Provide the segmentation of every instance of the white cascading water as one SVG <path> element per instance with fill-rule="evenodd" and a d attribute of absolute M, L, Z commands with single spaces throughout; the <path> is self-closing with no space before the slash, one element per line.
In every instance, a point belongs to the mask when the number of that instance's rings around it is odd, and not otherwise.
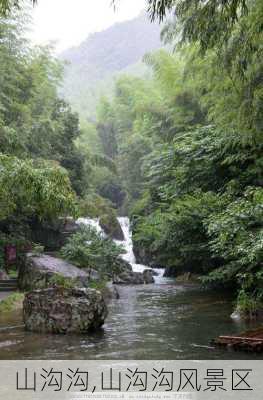
<path fill-rule="evenodd" d="M 118 220 L 121 226 L 124 235 L 125 241 L 115 241 L 117 244 L 122 245 L 125 250 L 125 254 L 122 254 L 122 258 L 126 261 L 130 263 L 134 272 L 142 272 L 147 269 L 151 269 L 145 265 L 137 264 L 133 249 L 132 234 L 130 228 L 130 222 L 128 217 L 118 217 Z M 77 223 L 85 224 L 94 227 L 97 231 L 97 232 L 105 235 L 99 224 L 99 219 L 90 219 L 80 218 Z M 155 282 L 159 282 L 162 277 L 164 273 L 164 269 L 153 269 L 158 275 L 155 278 Z"/>
<path fill-rule="evenodd" d="M 79 218 L 77 222 L 78 224 L 82 224 L 90 226 L 94 228 L 99 233 L 104 235 L 104 233 L 99 223 L 99 219 L 83 218 Z"/>

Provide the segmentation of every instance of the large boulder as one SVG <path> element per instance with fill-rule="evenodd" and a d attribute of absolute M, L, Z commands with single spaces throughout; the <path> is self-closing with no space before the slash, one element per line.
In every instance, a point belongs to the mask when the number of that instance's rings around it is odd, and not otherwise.
<path fill-rule="evenodd" d="M 124 234 L 118 220 L 114 214 L 104 214 L 99 220 L 99 222 L 100 226 L 106 234 L 107 235 L 114 240 L 123 241 L 125 240 Z"/>
<path fill-rule="evenodd" d="M 144 283 L 149 284 L 155 283 L 155 281 L 153 275 L 154 274 L 152 270 L 147 269 L 143 271 L 143 275 Z"/>
<path fill-rule="evenodd" d="M 107 315 L 107 308 L 105 302 L 101 293 L 94 289 L 67 288 L 55 287 L 47 289 L 34 291 L 25 296 L 23 307 L 23 313 L 25 326 L 26 330 L 39 333 L 52 333 L 56 334 L 79 333 L 83 334 L 102 326 Z"/>
<path fill-rule="evenodd" d="M 127 270 L 119 274 L 114 276 L 113 283 L 119 285 L 130 285 L 149 284 L 154 283 L 154 279 L 152 275 L 151 271 L 148 270 L 143 272 L 144 273 L 139 272 L 135 272 Z"/>
<path fill-rule="evenodd" d="M 148 248 L 147 250 L 141 246 L 141 244 L 134 239 L 133 242 L 133 249 L 137 263 L 144 265 L 151 265 L 152 260 L 152 256 L 149 253 Z"/>
<path fill-rule="evenodd" d="M 113 300 L 118 300 L 120 299 L 120 295 L 119 292 L 116 287 L 112 282 L 108 282 L 105 286 L 101 291 L 101 292 L 106 303 L 107 304 Z"/>
<path fill-rule="evenodd" d="M 38 256 L 31 254 L 27 254 L 25 262 L 20 268 L 19 272 L 18 283 L 20 290 L 27 291 L 38 289 L 43 289 L 49 287 L 56 281 L 56 277 L 62 277 L 76 286 L 81 287 L 88 287 L 90 280 L 99 280 L 99 276 L 97 272 L 91 269 L 87 270 L 80 269 L 64 260 L 43 254 Z"/>
<path fill-rule="evenodd" d="M 126 271 L 114 276 L 113 281 L 114 284 L 121 285 L 133 285 L 144 284 L 143 274 L 131 271 Z"/>
<path fill-rule="evenodd" d="M 118 257 L 116 261 L 116 267 L 115 267 L 119 274 L 120 273 L 130 271 L 132 271 L 132 266 L 129 262 L 125 260 L 120 257 Z"/>

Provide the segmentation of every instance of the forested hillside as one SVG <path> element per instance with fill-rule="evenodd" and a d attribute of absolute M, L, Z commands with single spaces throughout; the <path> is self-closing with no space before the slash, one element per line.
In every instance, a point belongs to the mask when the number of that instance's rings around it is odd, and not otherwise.
<path fill-rule="evenodd" d="M 214 9 L 214 2 L 209 2 L 205 8 L 200 2 L 198 10 L 195 14 L 192 2 L 178 1 L 178 19 L 165 26 L 163 34 L 171 43 L 179 43 L 173 56 L 162 50 L 145 56 L 144 61 L 153 70 L 153 78 L 147 79 L 123 76 L 116 82 L 114 99 L 102 98 L 98 112 L 98 123 L 89 131 L 97 134 L 103 153 L 117 165 L 118 175 L 101 168 L 93 177 L 96 191 L 116 204 L 125 213 L 129 210 L 133 223 L 133 235 L 135 247 L 139 261 L 169 267 L 170 274 L 177 275 L 187 272 L 201 275 L 204 284 L 219 287 L 230 287 L 237 293 L 239 310 L 252 311 L 262 307 L 263 291 L 263 270 L 262 266 L 263 244 L 263 210 L 262 93 L 262 1 L 256 0 L 236 4 L 234 9 L 224 5 Z M 153 15 L 162 17 L 166 2 L 162 1 L 163 8 L 152 9 Z M 194 17 L 195 25 L 190 25 Z"/>
<path fill-rule="evenodd" d="M 143 75 L 147 70 L 141 62 L 145 53 L 149 51 L 155 50 L 161 47 L 160 34 L 160 27 L 157 23 L 151 24 L 146 14 L 142 13 L 135 19 L 121 23 L 116 24 L 104 31 L 92 34 L 78 47 L 70 49 L 61 54 L 60 58 L 66 62 L 64 80 L 62 91 L 63 95 L 73 106 L 80 113 L 83 118 L 94 117 L 98 100 L 103 93 L 111 93 L 113 90 L 113 81 L 115 76 L 124 71 L 129 71 L 136 75 Z"/>
<path fill-rule="evenodd" d="M 62 76 L 62 66 L 57 60 L 53 58 L 47 48 L 30 47 L 25 37 L 28 17 L 21 11 L 14 11 L 8 18 L 0 17 L 0 56 L 1 60 L 0 73 L 0 192 L 0 271 L 5 263 L 4 249 L 6 245 L 16 245 L 20 248 L 24 248 L 30 237 L 30 226 L 33 221 L 51 221 L 59 217 L 76 214 L 77 195 L 81 195 L 86 188 L 84 159 L 73 142 L 80 135 L 78 116 L 72 112 L 70 106 L 57 95 L 57 87 Z"/>
<path fill-rule="evenodd" d="M 131 216 L 134 246 L 139 263 L 166 267 L 170 275 L 178 276 L 188 272 L 198 276 L 203 284 L 221 289 L 227 287 L 235 293 L 239 311 L 254 314 L 263 307 L 263 141 L 262 137 L 263 121 L 262 27 L 263 5 L 261 0 L 207 2 L 192 0 L 149 0 L 151 18 L 159 18 L 162 22 L 165 13 L 177 16 L 164 25 L 162 36 L 176 49 L 172 55 L 164 50 L 150 51 L 160 47 L 158 26 L 147 23 L 144 15 L 133 21 L 117 25 L 102 33 L 93 35 L 78 49 L 63 55 L 73 61 L 66 73 L 67 96 L 84 117 L 90 115 L 90 105 L 96 103 L 97 89 L 102 81 L 125 69 L 126 73 L 118 78 L 110 96 L 101 96 L 95 122 L 88 121 L 80 131 L 78 115 L 71 110 L 71 106 L 58 95 L 58 86 L 63 77 L 61 63 L 52 57 L 47 48 L 31 48 L 24 38 L 25 18 L 21 12 L 0 18 L 0 171 L 0 246 L 3 266 L 5 245 L 21 239 L 24 244 L 31 220 L 48 221 L 70 215 L 114 218 L 114 213 Z M 146 77 L 127 75 L 127 69 L 142 58 L 150 72 Z M 81 251 L 87 252 L 87 240 L 80 243 Z M 0 0 L 0 6 L 11 4 Z"/>
<path fill-rule="evenodd" d="M 51 244 L 51 248 L 58 248 L 59 236 L 69 216 L 76 218 L 80 215 L 88 215 L 85 199 L 89 196 L 95 196 L 91 177 L 93 170 L 107 166 L 112 172 L 116 170 L 114 163 L 100 151 L 100 146 L 96 149 L 81 142 L 81 133 L 78 114 L 72 111 L 71 105 L 59 96 L 58 89 L 63 79 L 63 63 L 54 57 L 49 47 L 32 46 L 26 38 L 30 19 L 26 9 L 15 8 L 5 12 L 7 4 L 0 2 L 0 86 L 0 277 L 7 265 L 7 247 L 15 247 L 17 267 L 27 251 L 40 245 L 44 248 Z M 101 207 L 94 205 L 95 213 L 113 212 L 108 201 L 98 197 Z M 56 234 L 49 241 L 50 232 Z M 78 140 L 82 143 L 77 146 Z"/>

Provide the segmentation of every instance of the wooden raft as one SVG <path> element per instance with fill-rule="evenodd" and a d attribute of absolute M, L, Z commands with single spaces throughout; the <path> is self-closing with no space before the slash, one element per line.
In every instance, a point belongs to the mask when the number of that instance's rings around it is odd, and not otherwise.
<path fill-rule="evenodd" d="M 236 351 L 243 351 L 260 353 L 263 352 L 263 327 L 252 331 L 243 333 L 238 336 L 220 336 L 212 342 L 215 346 L 226 347 L 232 349 Z"/>

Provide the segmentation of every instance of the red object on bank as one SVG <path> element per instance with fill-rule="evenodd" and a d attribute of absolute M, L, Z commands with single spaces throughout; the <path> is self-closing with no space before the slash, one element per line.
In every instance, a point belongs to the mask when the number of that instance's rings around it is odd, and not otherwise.
<path fill-rule="evenodd" d="M 12 245 L 7 245 L 5 248 L 5 252 L 6 260 L 7 264 L 11 264 L 15 262 L 17 258 L 17 255 L 16 246 Z"/>

